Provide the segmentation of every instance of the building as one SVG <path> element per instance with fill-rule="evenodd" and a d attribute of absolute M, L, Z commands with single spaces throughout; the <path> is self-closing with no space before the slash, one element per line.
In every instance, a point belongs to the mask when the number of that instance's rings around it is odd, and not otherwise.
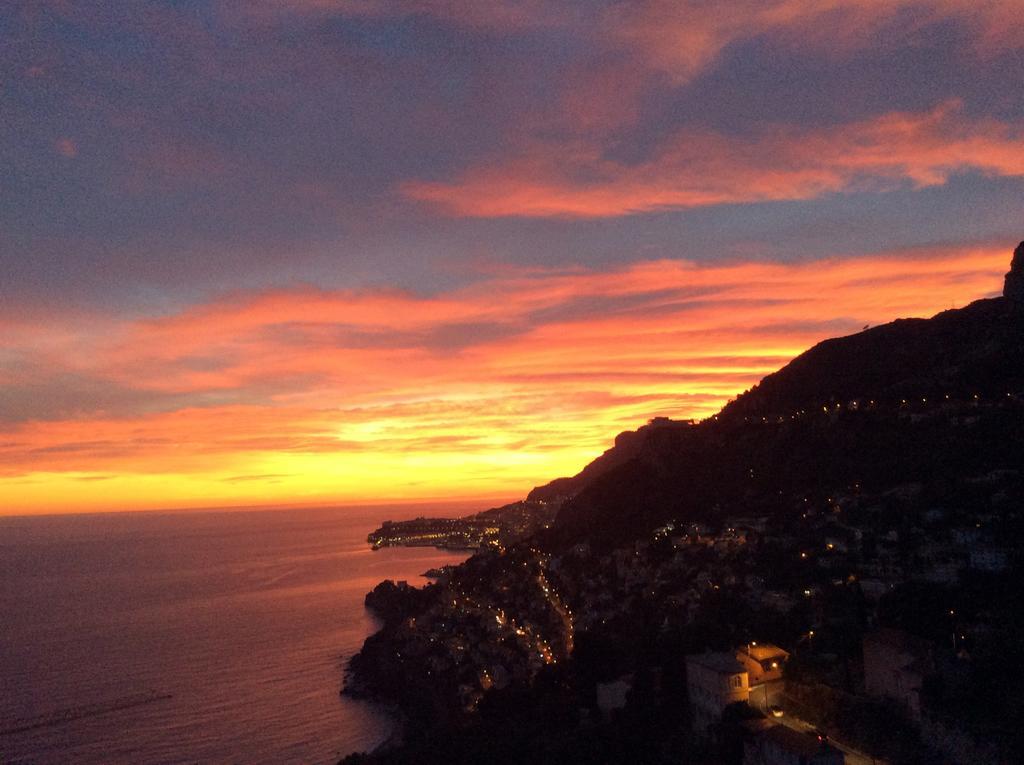
<path fill-rule="evenodd" d="M 763 721 L 755 721 L 755 724 L 748 727 L 750 734 L 744 743 L 744 752 L 743 765 L 845 765 L 845 755 L 822 739 L 810 733 L 804 733 L 776 724 L 767 724 Z"/>
<path fill-rule="evenodd" d="M 902 703 L 915 720 L 921 718 L 920 691 L 923 679 L 933 671 L 933 646 L 927 641 L 915 637 L 901 630 L 884 628 L 866 635 L 863 640 L 865 690 L 870 695 L 887 697 Z"/>
<path fill-rule="evenodd" d="M 736 651 L 736 659 L 741 662 L 748 672 L 749 684 L 753 686 L 761 683 L 781 680 L 784 666 L 789 657 L 789 653 L 775 645 L 768 643 L 750 642 Z"/>
<path fill-rule="evenodd" d="M 731 704 L 739 702 L 747 703 L 750 694 L 747 670 L 742 663 L 737 660 L 733 654 L 725 653 L 706 653 L 686 657 L 687 675 L 687 691 L 693 717 L 693 726 L 696 731 L 703 732 L 711 725 L 719 721 L 723 710 Z"/>

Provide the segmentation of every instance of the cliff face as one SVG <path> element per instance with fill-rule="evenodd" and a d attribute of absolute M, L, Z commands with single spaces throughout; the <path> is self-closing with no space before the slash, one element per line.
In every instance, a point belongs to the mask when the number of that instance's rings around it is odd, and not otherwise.
<path fill-rule="evenodd" d="M 1010 271 L 1005 278 L 1004 289 L 1004 297 L 1018 305 L 1024 306 L 1024 242 L 1022 242 L 1015 251 Z"/>
<path fill-rule="evenodd" d="M 671 518 L 686 519 L 718 513 L 783 512 L 768 499 L 803 492 L 828 492 L 845 483 L 868 481 L 878 486 L 920 479 L 945 472 L 954 476 L 1024 461 L 1024 413 L 1013 408 L 1024 393 L 1024 243 L 1016 250 L 1003 297 L 982 300 L 928 319 L 900 320 L 853 335 L 821 342 L 726 406 L 718 417 L 685 429 L 642 428 L 576 475 L 548 486 L 571 498 L 561 509 L 552 535 L 556 543 L 603 536 L 609 541 L 627 539 Z M 1003 409 L 983 427 L 967 428 L 950 425 L 975 404 Z"/>

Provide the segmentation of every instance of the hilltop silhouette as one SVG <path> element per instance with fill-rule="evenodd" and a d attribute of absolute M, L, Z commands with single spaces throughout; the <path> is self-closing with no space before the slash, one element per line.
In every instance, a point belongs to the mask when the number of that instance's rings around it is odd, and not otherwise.
<path fill-rule="evenodd" d="M 1002 296 L 983 300 L 924 319 L 903 319 L 818 344 L 725 406 L 717 416 L 696 424 L 659 420 L 617 437 L 614 446 L 575 476 L 554 481 L 531 492 L 530 499 L 564 502 L 549 539 L 555 546 L 584 539 L 612 545 L 643 534 L 668 519 L 694 519 L 756 512 L 771 515 L 787 512 L 797 496 L 826 494 L 855 483 L 874 489 L 1024 464 L 1024 411 L 1024 245 L 1016 250 Z"/>

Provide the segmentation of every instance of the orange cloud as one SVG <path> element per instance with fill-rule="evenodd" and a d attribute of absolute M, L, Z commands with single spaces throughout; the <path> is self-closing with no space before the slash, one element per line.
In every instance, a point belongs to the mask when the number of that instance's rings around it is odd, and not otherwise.
<path fill-rule="evenodd" d="M 928 315 L 955 302 L 998 291 L 1007 256 L 1004 249 L 977 248 L 792 264 L 752 263 L 706 266 L 677 261 L 646 262 L 608 271 L 578 269 L 504 274 L 438 295 L 317 290 L 275 291 L 233 296 L 158 318 L 0 317 L 0 383 L 8 403 L 27 390 L 24 407 L 0 410 L 0 503 L 7 511 L 165 506 L 521 494 L 534 484 L 576 470 L 606 447 L 612 435 L 654 416 L 703 417 L 817 340 L 900 316 Z M 63 402 L 59 411 L 44 398 L 44 391 Z"/>
<path fill-rule="evenodd" d="M 728 136 L 693 130 L 679 131 L 646 161 L 628 165 L 605 156 L 597 143 L 581 142 L 573 147 L 539 144 L 517 157 L 498 165 L 473 168 L 452 182 L 408 182 L 401 188 L 409 197 L 438 205 L 453 215 L 476 217 L 526 216 L 531 217 L 600 217 L 674 208 L 687 208 L 719 204 L 808 199 L 831 193 L 868 189 L 883 190 L 909 184 L 916 188 L 941 185 L 957 172 L 974 171 L 997 176 L 1024 176 L 1024 131 L 1020 125 L 967 118 L 957 102 L 950 102 L 924 113 L 893 113 L 860 122 L 819 129 L 785 126 L 764 126 L 752 136 Z"/>

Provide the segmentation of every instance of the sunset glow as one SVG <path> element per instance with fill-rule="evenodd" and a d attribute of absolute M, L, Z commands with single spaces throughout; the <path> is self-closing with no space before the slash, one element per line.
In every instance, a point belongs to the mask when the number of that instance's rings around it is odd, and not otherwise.
<path fill-rule="evenodd" d="M 0 204 L 0 510 L 2 514 L 440 498 L 514 498 L 555 477 L 575 473 L 622 432 L 657 416 L 702 419 L 810 345 L 899 317 L 924 316 L 999 292 L 1024 209 L 1024 106 L 1020 104 L 1022 17 L 1017 3 L 994 0 L 745 0 L 723 4 L 662 0 L 572 4 L 533 0 L 309 0 L 152 4 L 142 13 L 132 3 L 80 4 L 47 0 L 5 8 L 4 157 L 8 168 Z"/>
<path fill-rule="evenodd" d="M 0 763 L 473 763 L 740 763 L 1024 762 L 1019 708 L 1002 700 L 1021 682 L 1007 662 L 1024 628 L 1016 598 L 1024 556 L 1024 0 L 5 0 L 0 14 Z"/>
<path fill-rule="evenodd" d="M 39 511 L 299 501 L 365 501 L 374 499 L 516 495 L 552 476 L 572 473 L 607 447 L 612 436 L 656 416 L 702 418 L 813 343 L 895 317 L 929 315 L 969 297 L 983 297 L 997 290 L 1006 259 L 1000 248 L 786 264 L 737 263 L 718 267 L 659 260 L 606 271 L 575 269 L 486 278 L 465 288 L 429 296 L 389 291 L 333 291 L 310 288 L 254 292 L 192 306 L 162 317 L 55 316 L 44 324 L 5 318 L 3 354 L 20 362 L 4 374 L 8 390 L 36 388 L 38 394 L 0 434 L 0 498 L 5 509 Z M 45 393 L 45 380 L 31 371 L 61 380 L 61 392 Z"/>

